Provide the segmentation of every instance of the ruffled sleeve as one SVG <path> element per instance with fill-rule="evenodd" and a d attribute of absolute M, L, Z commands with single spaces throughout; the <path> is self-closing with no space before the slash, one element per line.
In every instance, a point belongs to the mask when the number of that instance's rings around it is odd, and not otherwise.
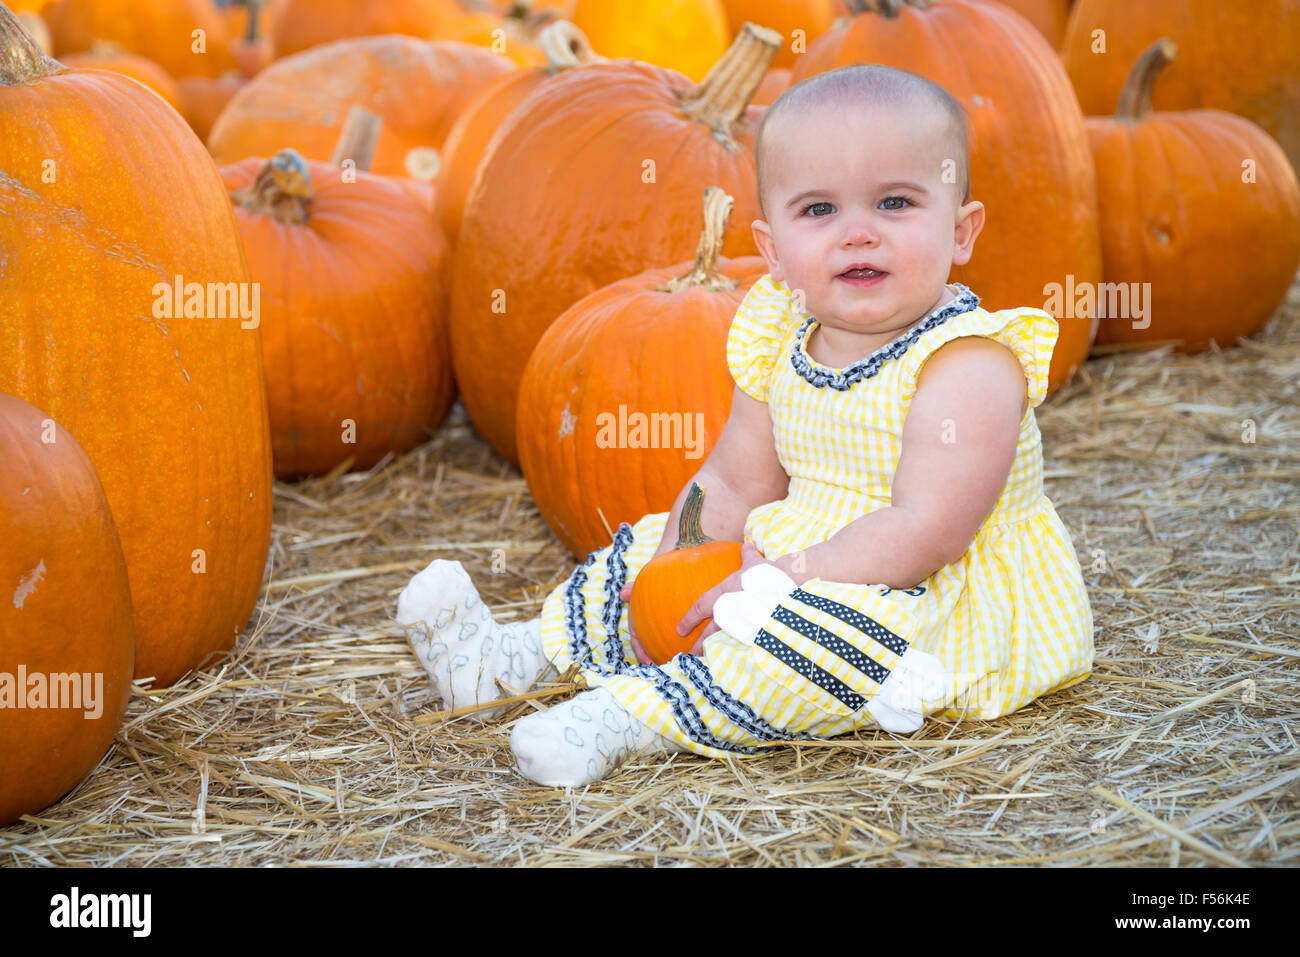
<path fill-rule="evenodd" d="M 1039 309 L 1021 308 L 990 312 L 978 308 L 952 318 L 927 332 L 909 348 L 903 359 L 904 370 L 902 390 L 905 399 L 910 400 L 915 392 L 916 382 L 926 360 L 940 347 L 953 339 L 965 336 L 979 336 L 994 339 L 1009 347 L 1019 360 L 1026 376 L 1030 409 L 1037 407 L 1046 397 L 1050 362 L 1059 333 L 1058 323 L 1051 315 Z"/>
<path fill-rule="evenodd" d="M 767 402 L 769 380 L 785 340 L 794 327 L 790 293 L 784 283 L 776 283 L 768 273 L 756 281 L 738 308 L 730 327 L 726 350 L 729 369 L 737 385 L 747 394 L 759 401 Z"/>

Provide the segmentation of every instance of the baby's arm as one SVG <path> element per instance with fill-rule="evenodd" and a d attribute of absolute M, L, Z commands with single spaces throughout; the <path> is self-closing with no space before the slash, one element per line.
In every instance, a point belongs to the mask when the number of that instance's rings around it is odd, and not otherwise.
<path fill-rule="evenodd" d="M 820 545 L 774 560 L 797 584 L 813 578 L 842 582 L 878 583 L 897 588 L 910 588 L 964 554 L 1001 494 L 1014 460 L 1021 421 L 1027 406 L 1027 379 L 1011 349 L 991 339 L 970 336 L 956 339 L 937 349 L 922 368 L 902 432 L 900 457 L 892 483 L 890 505 L 854 521 Z"/>
<path fill-rule="evenodd" d="M 747 516 L 756 507 L 787 495 L 789 480 L 777 456 L 772 423 L 767 404 L 756 400 L 735 386 L 730 415 L 718 440 L 700 469 L 679 493 L 668 519 L 656 555 L 673 549 L 677 543 L 680 514 L 692 482 L 696 482 L 706 491 L 701 516 L 701 527 L 705 534 L 718 541 L 741 541 Z"/>
<path fill-rule="evenodd" d="M 751 397 L 736 386 L 728 421 L 704 464 L 680 492 L 669 516 L 655 557 L 676 546 L 681 511 L 692 482 L 697 482 L 706 492 L 701 513 L 701 527 L 705 534 L 718 541 L 741 541 L 748 514 L 757 507 L 787 495 L 789 480 L 777 456 L 772 423 L 767 404 Z M 621 601 L 629 600 L 633 583 L 629 580 L 620 594 Z M 632 643 L 639 660 L 648 661 L 633 634 Z"/>

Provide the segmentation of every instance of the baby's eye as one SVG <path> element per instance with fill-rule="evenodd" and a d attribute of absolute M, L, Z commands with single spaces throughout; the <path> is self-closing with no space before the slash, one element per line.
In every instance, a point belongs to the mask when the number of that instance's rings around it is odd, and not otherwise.
<path fill-rule="evenodd" d="M 821 212 L 814 212 L 813 215 L 817 217 L 828 215 L 835 209 L 832 204 L 824 202 L 817 202 L 809 205 L 804 208 L 803 213 L 805 215 L 812 211 L 821 210 Z"/>
<path fill-rule="evenodd" d="M 881 202 L 881 207 L 888 210 L 898 210 L 903 209 L 906 205 L 911 205 L 911 201 L 904 197 L 900 196 L 891 196 Z"/>

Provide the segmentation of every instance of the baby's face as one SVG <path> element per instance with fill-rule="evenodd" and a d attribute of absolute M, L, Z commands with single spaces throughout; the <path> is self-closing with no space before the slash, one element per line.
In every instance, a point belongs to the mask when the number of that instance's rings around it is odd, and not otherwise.
<path fill-rule="evenodd" d="M 910 116 L 898 111 L 823 109 L 814 113 L 787 117 L 765 132 L 764 165 L 766 219 L 754 222 L 755 237 L 774 278 L 804 292 L 806 308 L 822 325 L 876 338 L 901 332 L 950 297 L 944 289 L 952 265 L 966 263 L 983 219 L 981 203 L 960 205 L 943 115 Z"/>

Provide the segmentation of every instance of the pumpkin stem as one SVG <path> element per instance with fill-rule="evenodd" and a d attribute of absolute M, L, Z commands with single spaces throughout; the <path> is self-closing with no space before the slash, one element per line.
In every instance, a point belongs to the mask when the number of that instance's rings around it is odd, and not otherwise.
<path fill-rule="evenodd" d="M 272 216 L 282 224 L 300 224 L 306 222 L 312 197 L 309 172 L 306 162 L 300 154 L 290 148 L 279 152 L 266 163 L 250 187 L 232 193 L 231 198 L 235 204 Z"/>
<path fill-rule="evenodd" d="M 736 281 L 718 272 L 717 261 L 723 245 L 727 221 L 734 205 L 734 199 L 719 187 L 711 186 L 704 191 L 704 229 L 701 235 L 694 267 L 685 274 L 657 287 L 656 291 L 674 293 L 690 288 L 699 287 L 711 291 L 735 289 Z"/>
<path fill-rule="evenodd" d="M 679 521 L 679 534 L 675 549 L 696 547 L 714 541 L 713 539 L 704 534 L 701 525 L 701 518 L 703 503 L 704 489 L 693 481 L 683 506 Z"/>
<path fill-rule="evenodd" d="M 538 34 L 537 42 L 547 59 L 548 63 L 547 72 L 553 74 L 565 69 L 587 64 L 607 62 L 607 58 L 596 53 L 584 32 L 572 22 L 557 19 Z"/>
<path fill-rule="evenodd" d="M 39 44 L 24 28 L 19 20 L 4 4 L 0 2 L 0 85 L 15 86 L 32 83 L 40 79 L 67 70 L 62 64 L 46 55 Z"/>
<path fill-rule="evenodd" d="M 715 64 L 703 80 L 693 87 L 677 92 L 684 111 L 696 121 L 708 124 L 713 129 L 715 138 L 730 150 L 738 149 L 731 136 L 731 127 L 741 119 L 783 43 L 783 36 L 776 31 L 746 22 L 732 45 Z"/>
<path fill-rule="evenodd" d="M 262 11 L 264 0 L 243 0 L 248 12 L 248 25 L 244 40 L 251 45 L 256 43 L 260 37 L 259 18 Z"/>
<path fill-rule="evenodd" d="M 338 140 L 330 161 L 332 165 L 342 167 L 346 161 L 351 160 L 356 170 L 367 171 L 371 168 L 379 134 L 383 124 L 383 118 L 372 111 L 358 105 L 353 105 L 349 109 Z"/>
<path fill-rule="evenodd" d="M 874 13 L 891 18 L 897 17 L 903 7 L 910 6 L 922 10 L 928 9 L 931 4 L 931 0 L 845 0 L 851 17 L 864 13 Z"/>
<path fill-rule="evenodd" d="M 1127 76 L 1119 98 L 1116 113 L 1116 119 L 1133 122 L 1139 121 L 1151 111 L 1151 99 L 1155 80 L 1159 73 L 1174 60 L 1177 54 L 1177 45 L 1168 38 L 1162 38 L 1154 43 L 1142 53 Z"/>

